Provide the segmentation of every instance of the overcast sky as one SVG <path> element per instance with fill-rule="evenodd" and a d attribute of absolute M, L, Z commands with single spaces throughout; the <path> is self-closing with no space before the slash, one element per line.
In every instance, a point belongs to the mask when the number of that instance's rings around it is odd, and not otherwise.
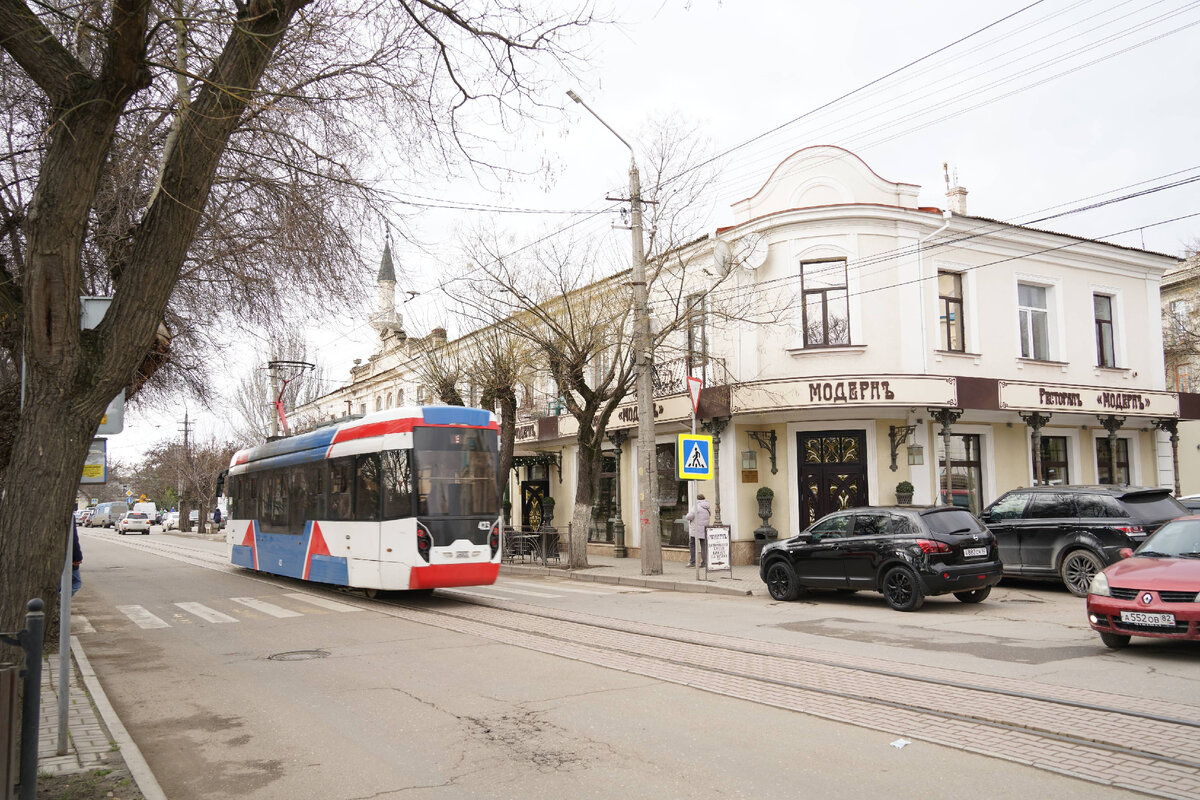
<path fill-rule="evenodd" d="M 778 163 L 801 147 L 831 143 L 855 152 L 884 179 L 921 185 L 920 204 L 945 208 L 943 162 L 948 162 L 968 194 L 969 214 L 1022 223 L 1136 193 L 1141 196 L 1037 223 L 1037 227 L 1173 254 L 1200 235 L 1200 215 L 1200 201 L 1197 137 L 1200 84 L 1200 3 L 1179 0 L 922 3 L 864 0 L 823 3 L 792 0 L 660 0 L 611 2 L 617 24 L 595 28 L 584 52 L 590 65 L 579 79 L 549 86 L 541 101 L 563 108 L 498 144 L 516 166 L 549 164 L 553 175 L 499 185 L 466 179 L 390 187 L 415 203 L 451 207 L 423 211 L 414 226 L 421 243 L 396 242 L 395 256 L 400 287 L 423 293 L 403 309 L 410 335 L 421 336 L 439 319 L 432 300 L 456 249 L 455 233 L 475 223 L 480 214 L 454 207 L 488 205 L 525 210 L 491 216 L 520 235 L 567 228 L 627 244 L 629 233 L 611 228 L 615 217 L 527 212 L 603 209 L 605 196 L 626 187 L 630 151 L 564 93 L 573 87 L 604 120 L 640 149 L 651 120 L 674 114 L 698 127 L 710 143 L 719 177 L 705 205 L 709 213 L 698 234 L 731 221 L 729 205 L 755 192 Z M 322 320 L 312 339 L 314 355 L 335 382 L 345 381 L 352 359 L 370 356 L 377 341 L 364 309 L 360 318 Z M 110 440 L 110 453 L 129 460 L 156 439 L 178 437 L 180 425 L 170 414 L 134 410 L 127 413 L 127 432 Z M 219 433 L 220 425 L 202 413 L 195 431 Z"/>

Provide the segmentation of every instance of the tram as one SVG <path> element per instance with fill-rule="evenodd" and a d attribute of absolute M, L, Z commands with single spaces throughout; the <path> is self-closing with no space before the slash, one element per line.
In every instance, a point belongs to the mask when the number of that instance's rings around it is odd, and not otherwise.
<path fill-rule="evenodd" d="M 496 479 L 498 463 L 498 424 L 495 416 L 487 410 L 450 406 L 416 406 L 391 409 L 237 452 L 231 459 L 226 485 L 228 520 L 226 534 L 233 565 L 303 580 L 364 589 L 372 596 L 380 591 L 418 590 L 494 583 L 499 572 L 502 534 Z"/>

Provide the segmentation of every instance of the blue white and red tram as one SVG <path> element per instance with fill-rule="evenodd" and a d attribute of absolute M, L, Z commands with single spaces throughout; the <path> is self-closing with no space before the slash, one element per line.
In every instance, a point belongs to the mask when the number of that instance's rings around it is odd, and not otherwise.
<path fill-rule="evenodd" d="M 501 531 L 497 487 L 498 423 L 490 411 L 452 406 L 394 408 L 237 452 L 231 460 L 226 487 L 228 518 L 226 533 L 232 564 L 264 572 L 328 584 L 374 590 L 418 590 L 494 583 L 499 572 Z"/>

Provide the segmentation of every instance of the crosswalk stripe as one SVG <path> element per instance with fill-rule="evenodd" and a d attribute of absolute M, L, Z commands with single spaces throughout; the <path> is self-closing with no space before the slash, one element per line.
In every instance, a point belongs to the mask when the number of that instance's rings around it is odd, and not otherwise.
<path fill-rule="evenodd" d="M 181 602 L 174 604 L 178 607 L 211 623 L 235 623 L 240 621 L 237 618 L 230 616 L 199 603 L 193 602 Z"/>
<path fill-rule="evenodd" d="M 71 630 L 73 634 L 96 633 L 95 629 L 88 619 L 84 616 L 79 614 L 71 614 Z"/>
<path fill-rule="evenodd" d="M 301 612 L 294 611 L 253 597 L 233 597 L 231 601 L 261 612 L 277 618 L 286 618 L 304 616 Z"/>
<path fill-rule="evenodd" d="M 358 611 L 363 610 L 358 607 L 317 596 L 300 593 L 287 593 L 283 596 L 330 610 L 342 613 Z"/>
<path fill-rule="evenodd" d="M 123 614 L 139 627 L 145 629 L 166 628 L 171 626 L 167 622 L 152 614 L 146 609 L 139 605 L 121 605 L 116 606 L 117 610 Z"/>

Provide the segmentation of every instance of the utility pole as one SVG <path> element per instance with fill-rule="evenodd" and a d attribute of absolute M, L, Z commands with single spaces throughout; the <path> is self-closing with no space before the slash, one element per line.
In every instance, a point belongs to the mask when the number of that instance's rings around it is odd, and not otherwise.
<path fill-rule="evenodd" d="M 184 486 L 183 471 L 191 465 L 189 437 L 190 425 L 188 412 L 185 408 L 185 418 L 182 424 L 183 442 L 183 465 L 177 474 L 177 492 L 179 499 L 179 511 L 178 530 L 186 532 L 190 530 L 189 519 L 190 508 L 184 500 L 183 491 Z"/>
<path fill-rule="evenodd" d="M 568 91 L 568 97 L 582 106 L 631 150 L 631 160 L 629 168 L 632 241 L 632 286 L 634 325 L 633 337 L 636 377 L 638 448 L 638 481 L 639 495 L 638 512 L 642 569 L 643 575 L 657 575 L 663 572 L 659 516 L 655 436 L 654 429 L 652 367 L 652 341 L 648 308 L 648 290 L 643 239 L 640 176 L 633 147 L 574 92 Z"/>

